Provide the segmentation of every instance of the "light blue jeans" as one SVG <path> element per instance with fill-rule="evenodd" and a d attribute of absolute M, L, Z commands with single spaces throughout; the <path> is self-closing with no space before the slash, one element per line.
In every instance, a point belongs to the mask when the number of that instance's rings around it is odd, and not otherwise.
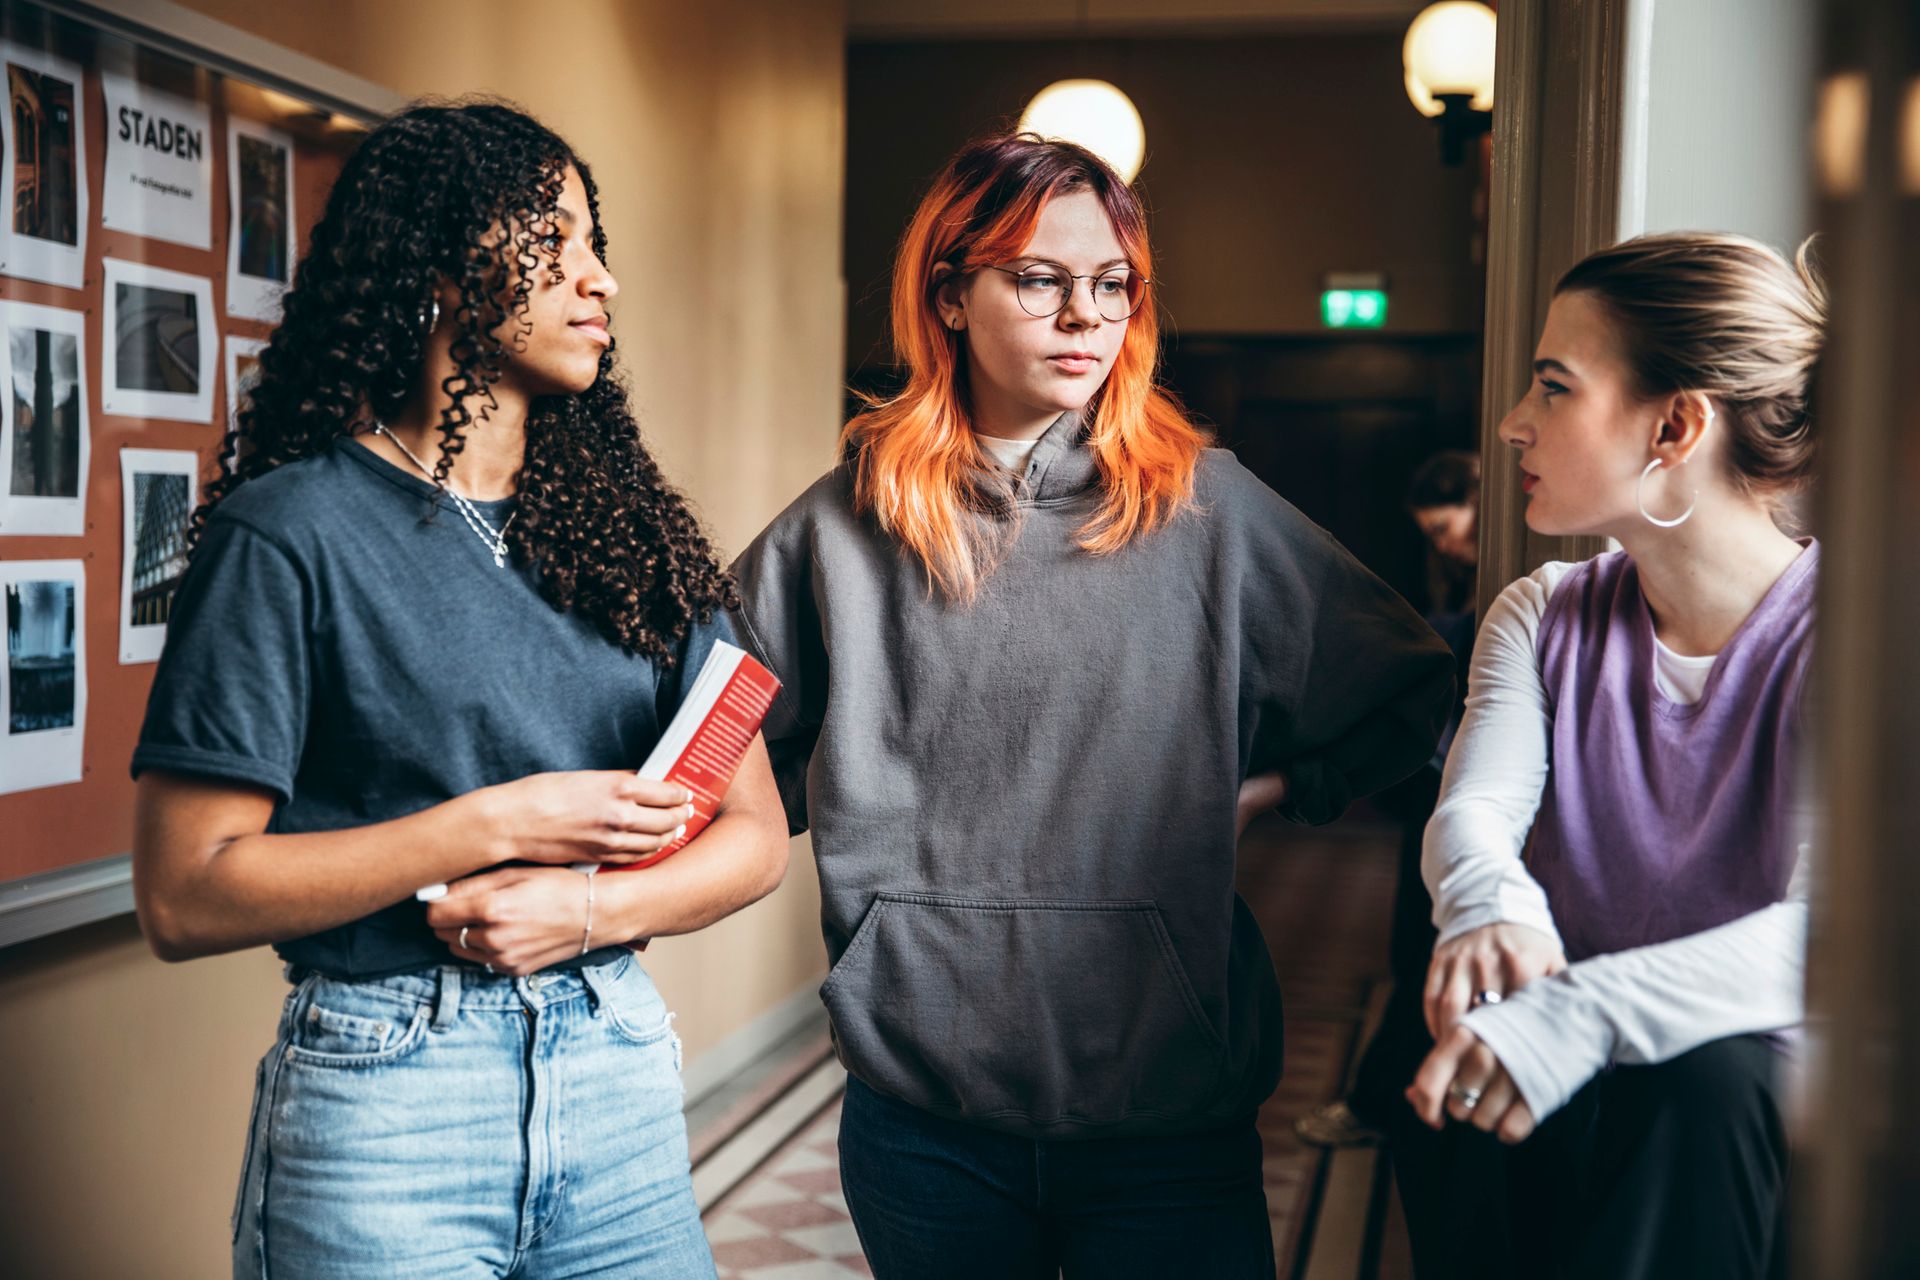
<path fill-rule="evenodd" d="M 509 978 L 462 966 L 351 984 L 295 970 L 276 1045 L 260 1063 L 234 1221 L 234 1276 L 294 1280 L 601 1277 L 710 1278 L 716 1274 L 692 1194 L 679 1071 L 679 1046 L 662 999 L 638 961 L 628 957 L 579 972 Z"/>

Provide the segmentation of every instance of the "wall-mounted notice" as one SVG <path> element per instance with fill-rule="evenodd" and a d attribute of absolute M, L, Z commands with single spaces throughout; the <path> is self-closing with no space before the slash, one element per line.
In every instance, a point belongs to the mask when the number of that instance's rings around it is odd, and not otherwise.
<path fill-rule="evenodd" d="M 195 452 L 128 448 L 121 451 L 123 518 L 123 545 L 120 600 L 120 663 L 128 664 L 158 661 L 162 650 L 174 595 L 187 568 L 191 517 L 196 500 L 196 479 L 200 459 Z"/>
<path fill-rule="evenodd" d="M 40 51 L 0 43 L 0 62 L 4 62 L 11 107 L 0 119 L 10 211 L 0 222 L 0 270 L 9 275 L 75 289 L 83 285 L 88 206 L 82 68 Z"/>
<path fill-rule="evenodd" d="M 0 535 L 82 536 L 85 532 L 85 499 L 91 456 L 84 337 L 85 316 L 79 312 L 32 304 L 11 303 L 0 306 L 0 366 L 5 372 L 5 391 L 0 396 Z"/>
<path fill-rule="evenodd" d="M 282 295 L 290 283 L 297 243 L 293 203 L 293 138 L 289 135 L 237 117 L 229 120 L 229 173 L 231 224 L 228 239 L 229 263 L 227 309 L 230 315 L 278 322 Z"/>
<path fill-rule="evenodd" d="M 102 367 L 102 410 L 108 414 L 211 423 L 218 337 L 215 323 L 210 279 L 110 258 L 103 260 L 104 317 Z"/>
<path fill-rule="evenodd" d="M 0 794 L 81 781 L 86 702 L 85 641 L 85 580 L 82 560 L 0 562 L 0 601 L 5 605 L 4 654 L 0 663 Z"/>
<path fill-rule="evenodd" d="M 107 125 L 101 223 L 106 228 L 203 249 L 210 248 L 212 222 L 213 138 L 211 112 L 205 104 L 143 84 L 126 72 L 103 69 L 101 77 Z"/>

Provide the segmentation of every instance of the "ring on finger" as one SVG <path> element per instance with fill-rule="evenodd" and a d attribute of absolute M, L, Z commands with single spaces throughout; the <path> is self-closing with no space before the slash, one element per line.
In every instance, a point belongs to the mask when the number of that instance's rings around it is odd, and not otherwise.
<path fill-rule="evenodd" d="M 1503 995 L 1499 990 L 1487 989 L 1476 992 L 1472 997 L 1470 1003 L 1471 1007 L 1498 1005 L 1503 1002 Z"/>
<path fill-rule="evenodd" d="M 1471 1111 L 1478 1107 L 1484 1092 L 1481 1088 L 1464 1085 L 1456 1081 L 1449 1085 L 1448 1095 L 1459 1102 L 1465 1110 Z"/>
<path fill-rule="evenodd" d="M 461 950 L 468 950 L 468 935 L 470 926 L 462 926 L 458 936 L 458 945 Z"/>

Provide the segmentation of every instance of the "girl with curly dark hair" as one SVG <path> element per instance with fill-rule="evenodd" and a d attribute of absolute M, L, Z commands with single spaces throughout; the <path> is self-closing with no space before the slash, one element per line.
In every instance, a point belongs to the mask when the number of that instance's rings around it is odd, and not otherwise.
<path fill-rule="evenodd" d="M 605 305 L 615 296 L 590 171 L 559 137 L 511 106 L 417 105 L 376 128 L 342 169 L 262 361 L 262 377 L 225 448 L 230 472 L 210 484 L 132 769 L 140 783 L 134 883 L 141 922 L 155 952 L 169 961 L 273 943 L 292 982 L 275 1045 L 261 1063 L 233 1230 L 236 1275 L 712 1275 L 689 1183 L 676 1042 L 661 998 L 625 943 L 699 928 L 770 892 L 784 873 L 786 838 L 765 750 L 754 747 L 712 825 L 689 850 L 638 875 L 581 876 L 569 864 L 631 862 L 666 845 L 692 813 L 687 789 L 634 776 L 716 641 L 735 593 L 692 514 L 646 453 L 616 372 Z M 414 890 L 440 880 L 453 889 L 425 907 Z"/>

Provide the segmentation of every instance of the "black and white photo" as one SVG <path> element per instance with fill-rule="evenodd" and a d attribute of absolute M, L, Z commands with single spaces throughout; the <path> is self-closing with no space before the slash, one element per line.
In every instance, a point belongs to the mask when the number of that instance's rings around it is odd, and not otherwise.
<path fill-rule="evenodd" d="M 102 409 L 109 414 L 211 423 L 217 340 L 210 279 L 109 258 L 103 261 L 105 313 L 102 362 Z"/>
<path fill-rule="evenodd" d="M 24 303 L 0 304 L 7 391 L 0 407 L 0 534 L 69 536 L 84 533 L 86 484 L 90 463 L 90 433 L 87 413 L 83 313 Z"/>
<path fill-rule="evenodd" d="M 190 523 L 195 501 L 199 456 L 192 451 L 122 449 L 123 536 L 120 593 L 120 663 L 127 664 L 158 661 L 163 646 L 174 594 L 187 567 Z"/>
<path fill-rule="evenodd" d="M 85 581 L 82 561 L 0 561 L 0 599 L 5 609 L 5 663 L 0 665 L 0 794 L 79 781 L 82 774 L 82 748 L 86 706 L 85 649 Z"/>

